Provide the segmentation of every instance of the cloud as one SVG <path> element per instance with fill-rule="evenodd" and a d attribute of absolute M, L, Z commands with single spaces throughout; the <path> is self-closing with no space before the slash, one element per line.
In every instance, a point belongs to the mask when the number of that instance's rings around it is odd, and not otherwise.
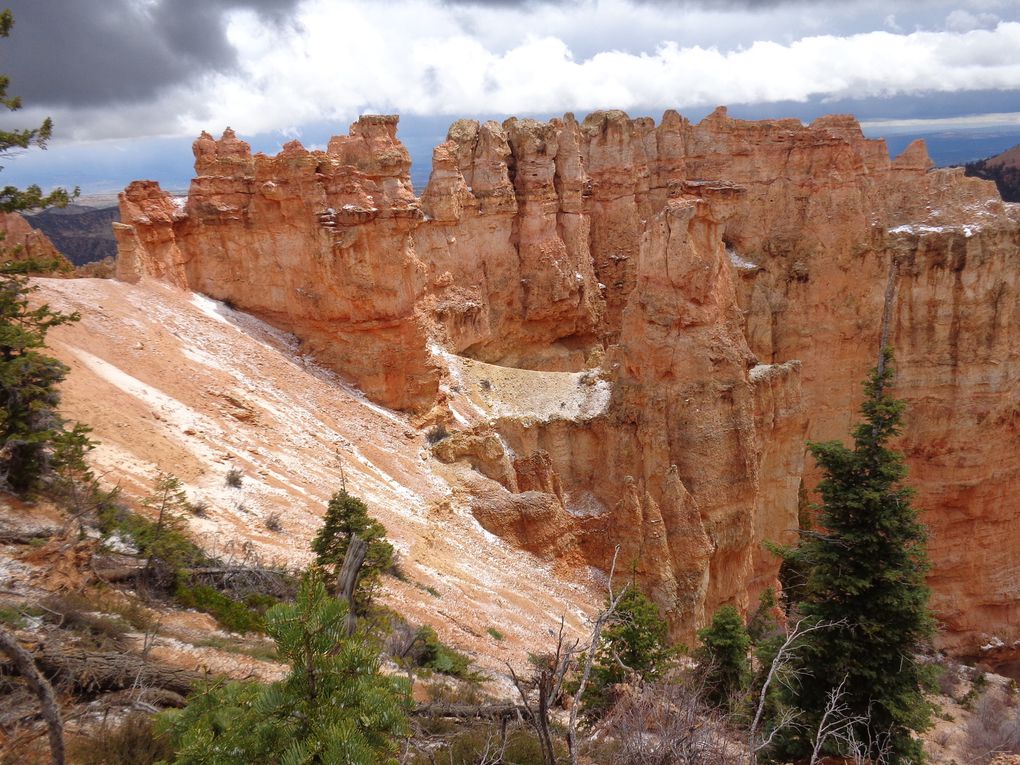
<path fill-rule="evenodd" d="M 25 102 L 42 106 L 89 105 L 151 100 L 159 91 L 212 71 L 229 71 L 238 64 L 237 51 L 226 39 L 227 17 L 231 11 L 249 9 L 268 22 L 278 23 L 294 10 L 298 0 L 106 0 L 96 3 L 62 0 L 7 0 L 16 23 L 9 39 L 3 42 L 3 69 L 11 78 L 11 92 L 21 95 Z"/>
<path fill-rule="evenodd" d="M 976 29 L 994 27 L 1000 19 L 993 13 L 973 13 L 964 9 L 955 9 L 947 16 L 945 25 L 947 30 L 958 32 L 964 32 Z"/>
<path fill-rule="evenodd" d="M 50 82 L 37 107 L 23 118 L 52 114 L 60 131 L 77 139 L 139 135 L 183 135 L 231 126 L 245 134 L 292 131 L 312 122 L 344 122 L 370 110 L 411 114 L 558 113 L 608 107 L 654 111 L 669 107 L 697 110 L 720 104 L 797 103 L 999 91 L 1020 92 L 1020 11 L 1000 0 L 932 0 L 922 15 L 912 0 L 861 0 L 836 6 L 814 0 L 594 0 L 551 3 L 538 0 L 374 0 L 109 0 L 84 12 L 84 3 L 33 0 L 15 11 L 17 24 L 36 18 L 26 8 L 70 7 L 83 39 L 73 50 L 85 58 L 66 72 L 67 82 Z M 1014 18 L 993 23 L 992 13 Z M 32 101 L 16 80 L 12 88 Z M 94 38 L 101 29 L 115 37 Z"/>
<path fill-rule="evenodd" d="M 534 35 L 502 51 L 490 49 L 476 36 L 464 33 L 445 12 L 418 0 L 405 0 L 387 20 L 363 5 L 347 2 L 310 2 L 301 9 L 302 34 L 279 34 L 251 15 L 233 19 L 228 36 L 239 50 L 240 73 L 214 76 L 209 84 L 208 108 L 185 115 L 182 124 L 192 130 L 229 123 L 245 132 L 260 132 L 322 118 L 343 119 L 369 109 L 425 114 L 549 112 L 598 108 L 695 107 L 723 103 L 801 102 L 820 96 L 832 99 L 882 97 L 925 92 L 1020 88 L 1020 23 L 1004 21 L 991 30 L 895 33 L 876 31 L 847 36 L 815 35 L 788 42 L 760 41 L 734 51 L 664 42 L 648 53 L 606 50 L 581 59 L 558 36 Z M 345 28 L 346 45 L 336 45 L 332 29 Z"/>

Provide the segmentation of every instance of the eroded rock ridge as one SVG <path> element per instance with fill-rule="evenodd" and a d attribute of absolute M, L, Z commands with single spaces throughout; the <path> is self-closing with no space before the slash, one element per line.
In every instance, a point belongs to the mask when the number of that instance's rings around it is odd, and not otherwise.
<path fill-rule="evenodd" d="M 876 359 L 884 311 L 898 362 L 897 393 L 911 405 L 903 442 L 932 537 L 934 605 L 958 645 L 995 635 L 1020 638 L 1019 554 L 1013 539 L 1020 474 L 1013 452 L 1020 421 L 1017 301 L 1020 294 L 1020 212 L 1000 200 L 993 184 L 934 168 L 920 142 L 891 161 L 883 141 L 866 140 L 852 117 L 749 122 L 731 119 L 722 108 L 695 126 L 670 110 L 659 124 L 613 111 L 549 121 L 456 122 L 433 154 L 432 178 L 419 199 L 410 184 L 410 155 L 396 137 L 397 117 L 364 116 L 321 152 L 291 142 L 275 157 L 256 155 L 228 129 L 218 141 L 205 133 L 195 142 L 196 176 L 186 200 L 173 200 L 152 181 L 133 182 L 121 196 L 118 275 L 127 281 L 151 276 L 225 301 L 296 334 L 307 349 L 384 406 L 408 410 L 453 432 L 433 449 L 467 490 L 475 517 L 489 530 L 560 565 L 606 568 L 618 544 L 620 566 L 636 573 L 681 634 L 690 634 L 718 604 L 732 601 L 744 606 L 775 578 L 777 563 L 762 547 L 763 540 L 792 541 L 813 468 L 804 462 L 805 439 L 845 438 L 861 396 L 860 382 Z"/>

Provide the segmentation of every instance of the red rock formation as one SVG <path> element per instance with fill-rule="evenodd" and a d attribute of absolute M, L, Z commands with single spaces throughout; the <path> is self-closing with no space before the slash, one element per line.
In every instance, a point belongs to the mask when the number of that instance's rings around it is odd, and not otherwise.
<path fill-rule="evenodd" d="M 438 380 L 427 350 L 426 320 L 418 304 L 424 285 L 425 268 L 408 245 L 410 234 L 423 217 L 410 188 L 408 151 L 395 139 L 396 117 L 374 117 L 361 119 L 347 137 L 332 140 L 327 151 L 309 152 L 293 141 L 276 157 L 256 156 L 229 129 L 218 142 L 204 133 L 195 143 L 197 176 L 182 210 L 153 182 L 135 182 L 121 194 L 121 214 L 126 227 L 118 227 L 120 277 L 132 280 L 146 274 L 230 301 L 298 335 L 317 359 L 342 371 L 382 404 L 397 408 L 423 407 L 434 401 Z"/>
<path fill-rule="evenodd" d="M 56 271 L 73 271 L 73 266 L 57 249 L 44 233 L 36 229 L 19 213 L 11 212 L 9 213 L 0 213 L 0 252 L 4 261 L 20 261 L 33 260 L 48 263 L 57 262 Z"/>
<path fill-rule="evenodd" d="M 882 316 L 888 306 L 899 369 L 897 391 L 910 405 L 903 443 L 930 527 L 936 607 L 958 642 L 992 630 L 1014 639 L 1020 631 L 1020 587 L 1012 576 L 1019 555 L 1007 532 L 1015 519 L 1020 468 L 1010 454 L 1017 428 L 1017 265 L 1020 214 L 1000 201 L 991 184 L 933 168 L 921 142 L 891 161 L 882 141 L 867 140 L 851 117 L 749 122 L 730 119 L 722 108 L 696 126 L 668 111 L 659 125 L 618 112 L 596 112 L 584 120 L 456 122 L 434 154 L 431 180 L 419 201 L 411 191 L 408 154 L 396 138 L 396 117 L 363 117 L 321 153 L 291 143 L 276 157 L 255 156 L 228 130 L 218 142 L 205 134 L 195 143 L 197 177 L 182 211 L 150 182 L 132 184 L 122 196 L 121 278 L 150 275 L 222 298 L 295 333 L 312 352 L 386 406 L 423 411 L 445 403 L 466 432 L 436 447 L 436 457 L 456 463 L 482 525 L 539 554 L 605 568 L 616 545 L 681 633 L 689 634 L 721 602 L 745 604 L 774 579 L 776 563 L 760 542 L 794 538 L 807 439 L 846 438 L 860 399 L 859 385 L 877 356 Z M 555 389 L 562 400 L 540 415 L 509 404 L 528 391 L 479 376 L 516 368 L 526 389 Z M 464 379 L 451 353 L 493 364 Z"/>

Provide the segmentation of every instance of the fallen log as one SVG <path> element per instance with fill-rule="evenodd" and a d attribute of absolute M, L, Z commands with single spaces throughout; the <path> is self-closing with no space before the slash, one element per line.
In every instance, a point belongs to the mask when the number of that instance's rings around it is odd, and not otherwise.
<path fill-rule="evenodd" d="M 88 651 L 82 648 L 59 645 L 44 645 L 32 655 L 38 667 L 55 682 L 67 684 L 78 693 L 89 695 L 132 688 L 157 688 L 185 696 L 210 676 L 203 673 L 169 666 L 126 653 Z"/>
<path fill-rule="evenodd" d="M 276 569 L 237 567 L 205 567 L 181 569 L 178 573 L 194 582 L 208 584 L 218 590 L 246 594 L 257 592 L 283 597 L 291 593 L 284 574 Z M 93 566 L 93 571 L 99 578 L 108 583 L 124 582 L 136 578 L 146 569 L 143 560 L 137 563 L 110 567 Z"/>

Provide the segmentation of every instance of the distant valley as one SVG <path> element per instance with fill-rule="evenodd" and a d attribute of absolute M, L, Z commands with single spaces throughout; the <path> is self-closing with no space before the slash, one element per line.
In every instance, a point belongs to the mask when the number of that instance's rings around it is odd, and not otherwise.
<path fill-rule="evenodd" d="M 1004 201 L 1011 202 L 1020 202 L 1020 143 L 1012 148 L 998 155 L 966 164 L 966 174 L 994 181 Z"/>
<path fill-rule="evenodd" d="M 119 209 L 115 206 L 94 207 L 76 204 L 63 208 L 49 208 L 30 217 L 31 225 L 46 234 L 56 247 L 76 266 L 116 256 L 116 243 L 111 224 L 119 220 Z"/>

